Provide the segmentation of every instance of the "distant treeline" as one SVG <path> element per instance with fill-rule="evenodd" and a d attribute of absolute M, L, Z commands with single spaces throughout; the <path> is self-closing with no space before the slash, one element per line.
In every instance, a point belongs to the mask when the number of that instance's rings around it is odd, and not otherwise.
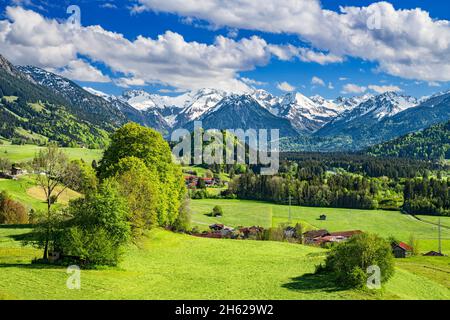
<path fill-rule="evenodd" d="M 231 183 L 229 192 L 234 193 L 240 199 L 263 200 L 287 205 L 290 196 L 293 205 L 366 209 L 399 209 L 402 201 L 402 193 L 403 187 L 399 184 L 383 178 L 370 178 L 347 174 L 333 174 L 329 175 L 313 173 L 307 177 L 300 168 L 294 175 L 265 176 L 248 173 L 241 175 Z"/>
<path fill-rule="evenodd" d="M 422 131 L 416 132 L 376 146 L 369 148 L 368 153 L 379 156 L 388 156 L 428 160 L 437 160 L 450 159 L 450 122 L 436 125 Z"/>
<path fill-rule="evenodd" d="M 279 173 L 274 176 L 267 176 L 259 175 L 256 167 L 248 167 L 230 183 L 228 190 L 221 194 L 226 197 L 236 197 L 242 199 L 269 201 L 286 205 L 289 201 L 294 205 L 364 209 L 402 210 L 414 214 L 429 214 L 448 215 L 450 210 L 449 199 L 449 182 L 441 174 L 449 168 L 441 164 L 422 161 L 394 158 L 378 158 L 366 155 L 337 153 L 333 154 L 307 153 L 290 153 L 281 155 L 281 163 Z M 235 168 L 231 168 L 231 177 L 235 172 Z"/>
<path fill-rule="evenodd" d="M 426 214 L 450 216 L 450 181 L 439 180 L 434 178 L 418 178 L 414 179 L 408 179 L 405 184 L 404 193 L 405 204 L 404 205 L 404 210 L 410 213 L 419 214 Z"/>
<path fill-rule="evenodd" d="M 430 172 L 435 171 L 446 171 L 450 170 L 450 166 L 433 162 L 391 157 L 378 157 L 362 154 L 340 153 L 281 153 L 280 158 L 283 167 L 289 161 L 294 161 L 305 171 L 318 171 L 322 172 L 328 170 L 342 169 L 348 172 L 359 174 L 370 177 L 379 177 L 386 176 L 392 178 L 411 178 L 425 175 Z"/>

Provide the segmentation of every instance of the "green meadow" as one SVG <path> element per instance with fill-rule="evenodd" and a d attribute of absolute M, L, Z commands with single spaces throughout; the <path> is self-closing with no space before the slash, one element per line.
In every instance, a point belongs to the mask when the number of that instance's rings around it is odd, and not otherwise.
<path fill-rule="evenodd" d="M 42 253 L 38 250 L 21 246 L 19 240 L 30 229 L 4 226 L 0 228 L 0 299 L 161 299 L 216 299 L 220 300 L 241 299 L 294 299 L 298 300 L 345 299 L 450 299 L 450 288 L 448 282 L 442 281 L 450 271 L 449 258 L 428 258 L 420 257 L 416 260 L 401 261 L 397 265 L 395 275 L 382 291 L 369 291 L 349 290 L 336 287 L 328 276 L 312 274 L 316 265 L 323 261 L 326 252 L 322 249 L 295 244 L 272 242 L 205 239 L 170 232 L 158 229 L 152 230 L 145 239 L 136 245 L 129 246 L 123 260 L 118 267 L 81 271 L 81 290 L 70 290 L 65 286 L 69 275 L 64 267 L 31 265 L 30 261 Z"/>
<path fill-rule="evenodd" d="M 34 145 L 12 145 L 8 142 L 3 143 L 5 144 L 0 144 L 0 158 L 5 158 L 9 159 L 13 162 L 24 162 L 32 160 L 34 157 L 43 147 L 38 146 Z M 103 151 L 99 149 L 73 148 L 61 148 L 67 155 L 71 159 L 69 160 L 83 159 L 85 162 L 90 163 L 94 160 L 98 161 L 101 159 Z"/>
<path fill-rule="evenodd" d="M 408 241 L 412 235 L 419 240 L 420 251 L 424 252 L 438 249 L 438 227 L 397 211 L 367 210 L 324 208 L 305 207 L 291 206 L 291 224 L 300 223 L 312 229 L 326 229 L 332 232 L 351 230 L 361 230 L 367 232 L 376 233 L 383 237 L 394 237 L 401 241 Z M 222 223 L 231 227 L 256 225 L 266 227 L 277 226 L 281 223 L 289 223 L 289 207 L 287 206 L 255 201 L 206 199 L 208 200 L 191 200 L 192 224 L 197 226 L 201 229 L 207 229 L 211 223 Z M 444 253 L 450 254 L 450 229 L 442 228 L 442 241 Z M 220 205 L 224 211 L 223 217 L 215 218 L 209 216 L 214 205 Z M 450 217 L 441 217 L 442 225 L 450 225 Z M 318 219 L 323 213 L 327 216 L 326 222 Z M 435 217 L 426 217 L 432 220 Z"/>

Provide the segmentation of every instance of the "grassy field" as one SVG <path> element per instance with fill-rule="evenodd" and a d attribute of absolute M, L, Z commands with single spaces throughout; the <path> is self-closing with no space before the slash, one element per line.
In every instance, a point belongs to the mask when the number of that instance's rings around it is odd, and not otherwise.
<path fill-rule="evenodd" d="M 292 224 L 300 222 L 313 228 L 324 229 L 331 231 L 360 230 L 379 234 L 384 237 L 393 236 L 402 241 L 408 241 L 412 234 L 419 240 L 420 251 L 437 250 L 437 240 L 438 232 L 436 226 L 416 219 L 410 216 L 394 211 L 385 211 L 321 208 L 314 208 L 293 206 L 291 210 Z M 279 205 L 254 201 L 207 199 L 209 200 L 193 200 L 191 204 L 193 225 L 198 225 L 202 230 L 212 223 L 223 223 L 231 227 L 257 225 L 265 227 L 276 226 L 281 223 L 288 222 L 289 210 L 288 206 Z M 450 230 L 442 228 L 443 251 L 450 255 Z M 221 205 L 224 211 L 224 216 L 220 218 L 213 218 L 208 215 L 215 205 Z M 442 217 L 442 224 L 450 225 L 450 217 Z M 318 219 L 321 214 L 327 215 L 327 220 L 322 222 Z"/>
<path fill-rule="evenodd" d="M 448 258 L 430 260 L 410 261 L 398 265 L 395 275 L 382 292 L 367 292 L 337 288 L 327 276 L 312 275 L 315 265 L 323 261 L 325 253 L 322 249 L 287 243 L 206 239 L 171 233 L 166 231 L 154 230 L 150 233 L 148 238 L 138 245 L 130 247 L 119 267 L 81 271 L 81 290 L 70 290 L 65 286 L 68 276 L 65 268 L 31 265 L 30 260 L 42 252 L 29 248 L 24 248 L 14 239 L 30 230 L 0 227 L 0 299 L 159 299 L 216 299 L 220 300 L 239 299 L 450 299 L 450 292 L 448 281 L 443 284 L 438 283 L 450 270 Z M 425 267 L 439 269 L 440 271 L 430 273 Z M 423 271 L 417 272 L 417 268 Z"/>
<path fill-rule="evenodd" d="M 3 143 L 5 144 L 0 144 L 0 158 L 7 158 L 14 162 L 24 162 L 32 160 L 42 147 L 34 145 L 12 145 L 8 143 Z M 102 150 L 96 150 L 81 148 L 61 148 L 67 155 L 71 160 L 82 159 L 88 163 L 90 163 L 94 160 L 100 160 L 102 156 Z"/>
<path fill-rule="evenodd" d="M 20 202 L 28 207 L 28 209 L 43 210 L 46 208 L 44 192 L 36 186 L 34 179 L 30 176 L 21 176 L 18 180 L 0 179 L 0 191 L 7 191 L 10 196 L 15 200 Z M 68 189 L 62 193 L 58 201 L 58 203 L 65 205 L 69 200 L 80 196 L 78 193 L 72 190 Z"/>

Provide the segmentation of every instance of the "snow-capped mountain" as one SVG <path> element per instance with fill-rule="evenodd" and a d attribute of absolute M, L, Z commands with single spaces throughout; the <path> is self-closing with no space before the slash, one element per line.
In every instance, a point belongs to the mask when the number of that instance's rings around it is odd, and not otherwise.
<path fill-rule="evenodd" d="M 31 66 L 18 66 L 17 69 L 22 73 L 26 75 L 36 83 L 49 89 L 69 102 L 67 105 L 71 108 L 72 113 L 79 115 L 80 119 L 92 121 L 100 124 L 106 128 L 114 128 L 126 122 L 126 117 L 114 106 L 106 100 L 85 90 L 72 81 L 60 76 L 37 67 Z"/>
<path fill-rule="evenodd" d="M 229 95 L 229 94 L 224 91 L 212 89 L 202 89 L 194 91 L 182 96 L 186 99 L 184 102 L 184 107 L 181 112 L 177 115 L 176 119 L 176 123 L 178 126 L 182 126 L 187 123 L 198 119 L 210 111 L 223 99 Z"/>
<path fill-rule="evenodd" d="M 218 90 L 207 88 L 189 92 L 176 96 L 165 96 L 154 94 L 150 94 L 142 90 L 132 90 L 124 92 L 120 98 L 138 110 L 144 112 L 155 109 L 159 111 L 166 121 L 170 126 L 181 126 L 190 121 L 197 119 L 212 108 L 228 94 L 226 92 Z"/>
<path fill-rule="evenodd" d="M 266 130 L 276 129 L 280 129 L 280 136 L 296 136 L 297 132 L 288 120 L 274 115 L 265 108 L 250 95 L 246 94 L 243 95 L 231 94 L 222 99 L 215 107 L 207 112 L 198 119 L 202 121 L 202 125 L 204 129 L 217 129 L 221 130 L 230 129 L 241 129 L 245 130 L 250 129 L 268 129 Z M 189 129 L 193 129 L 194 125 L 192 120 L 185 126 Z"/>
<path fill-rule="evenodd" d="M 353 109 L 343 113 L 339 116 L 327 124 L 317 132 L 317 136 L 323 137 L 326 136 L 346 136 L 351 138 L 355 146 L 361 146 L 369 144 L 373 142 L 376 143 L 383 141 L 384 137 L 388 139 L 398 136 L 404 131 L 399 128 L 393 130 L 389 129 L 395 122 L 397 116 L 403 117 L 403 115 L 407 115 L 408 111 L 416 109 L 419 103 L 417 99 L 413 97 L 398 94 L 394 92 L 388 92 L 374 96 L 363 102 Z M 418 120 L 406 117 L 403 122 L 405 129 L 417 126 L 409 126 L 408 123 L 412 123 Z"/>
<path fill-rule="evenodd" d="M 125 101 L 136 109 L 141 111 L 145 111 L 149 109 L 155 109 L 178 108 L 184 108 L 185 99 L 184 95 L 174 97 L 155 94 L 150 94 L 143 90 L 130 90 L 124 92 L 120 98 Z"/>
<path fill-rule="evenodd" d="M 332 102 L 342 109 L 342 113 L 353 109 L 362 103 L 368 100 L 374 96 L 370 94 L 366 94 L 361 96 L 347 97 L 339 97 L 337 98 Z"/>
<path fill-rule="evenodd" d="M 289 120 L 296 129 L 300 132 L 307 133 L 311 133 L 316 131 L 337 116 L 342 108 L 331 101 L 318 96 L 309 98 L 299 93 L 289 93 L 280 99 L 280 101 L 277 106 L 279 110 L 278 115 Z"/>
<path fill-rule="evenodd" d="M 5 77 L 14 78 L 16 82 L 22 84 L 16 89 L 26 96 L 31 96 L 38 100 L 51 102 L 48 108 L 61 109 L 61 114 L 69 114 L 81 124 L 89 123 L 110 132 L 128 121 L 132 121 L 154 128 L 167 136 L 173 130 L 179 128 L 190 128 L 195 120 L 203 121 L 204 128 L 231 129 L 279 129 L 282 137 L 308 137 L 308 148 L 313 151 L 316 141 L 318 147 L 327 146 L 322 142 L 327 140 L 332 148 L 336 139 L 344 141 L 349 150 L 356 150 L 397 137 L 404 134 L 426 128 L 430 126 L 450 119 L 450 90 L 419 99 L 391 92 L 381 94 L 331 100 L 318 96 L 307 97 L 299 93 L 291 93 L 281 96 L 275 96 L 264 90 L 255 90 L 246 94 L 236 94 L 214 89 L 202 89 L 188 92 L 173 96 L 154 94 L 141 90 L 132 90 L 124 92 L 121 96 L 110 95 L 89 87 L 83 88 L 70 80 L 34 66 L 16 67 L 0 56 L 0 69 Z"/>
<path fill-rule="evenodd" d="M 328 123 L 323 128 L 319 130 L 318 135 L 323 136 L 334 135 L 339 134 L 344 135 L 355 130 L 368 127 L 385 118 L 392 117 L 401 112 L 418 105 L 417 99 L 409 96 L 400 95 L 394 92 L 387 92 L 376 96 L 372 96 L 352 109 L 344 112 Z"/>
<path fill-rule="evenodd" d="M 252 98 L 256 100 L 259 104 L 275 115 L 278 115 L 279 111 L 279 106 L 280 98 L 273 95 L 264 90 L 260 89 L 256 89 L 250 94 Z"/>

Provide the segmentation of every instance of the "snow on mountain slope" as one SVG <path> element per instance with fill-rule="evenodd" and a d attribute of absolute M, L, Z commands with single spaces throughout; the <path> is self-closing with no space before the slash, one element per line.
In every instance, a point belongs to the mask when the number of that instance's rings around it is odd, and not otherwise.
<path fill-rule="evenodd" d="M 358 105 L 352 109 L 343 113 L 327 124 L 317 133 L 320 135 L 332 135 L 353 134 L 358 131 L 365 130 L 376 123 L 384 119 L 390 118 L 410 108 L 416 107 L 418 104 L 418 99 L 408 96 L 400 95 L 393 92 L 388 92 L 375 96 L 373 96 Z"/>
<path fill-rule="evenodd" d="M 184 108 L 179 114 L 176 119 L 177 124 L 181 126 L 191 121 L 198 119 L 206 113 L 210 111 L 224 98 L 228 95 L 225 91 L 218 90 L 212 89 L 202 89 L 195 91 L 191 92 L 185 95 L 186 99 L 184 103 Z"/>
<path fill-rule="evenodd" d="M 328 122 L 339 114 L 338 107 L 333 103 L 321 97 L 317 96 L 311 99 L 299 93 L 290 93 L 281 98 L 278 106 L 279 110 L 279 116 L 288 119 L 298 131 L 308 133 L 315 132 Z"/>
<path fill-rule="evenodd" d="M 261 89 L 256 89 L 258 90 L 255 90 L 250 94 L 252 98 L 256 100 L 259 104 L 275 115 L 278 115 L 279 111 L 279 106 L 280 98 L 273 95 L 266 91 Z"/>

